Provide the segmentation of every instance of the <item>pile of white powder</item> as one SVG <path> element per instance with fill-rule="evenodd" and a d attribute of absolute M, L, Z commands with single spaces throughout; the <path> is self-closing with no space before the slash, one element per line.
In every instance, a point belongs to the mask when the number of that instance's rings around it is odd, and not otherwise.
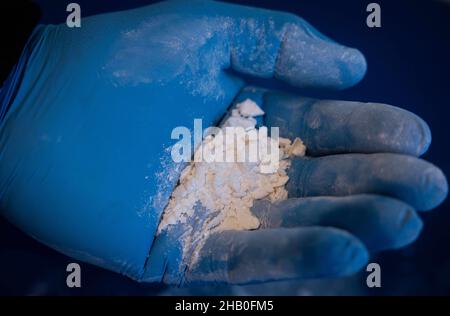
<path fill-rule="evenodd" d="M 284 185 L 290 180 L 286 172 L 290 165 L 290 156 L 304 156 L 306 148 L 298 137 L 292 142 L 288 139 L 279 137 L 276 144 L 277 154 L 273 162 L 273 157 L 266 153 L 259 155 L 256 161 L 251 162 L 247 159 L 243 162 L 208 162 L 195 159 L 183 171 L 167 206 L 164 211 L 162 220 L 158 228 L 158 233 L 175 225 L 186 222 L 194 216 L 194 207 L 199 204 L 203 207 L 207 220 L 203 222 L 200 229 L 187 229 L 182 237 L 185 246 L 184 255 L 192 257 L 184 259 L 193 264 L 199 251 L 210 234 L 225 230 L 248 230 L 257 229 L 261 223 L 250 211 L 255 200 L 266 199 L 274 202 L 287 199 L 287 192 Z M 223 124 L 222 129 L 229 127 L 243 127 L 242 133 L 237 134 L 249 149 L 252 143 L 258 141 L 250 136 L 255 134 L 257 122 L 255 118 L 264 114 L 261 108 L 253 101 L 248 99 L 238 104 Z M 236 147 L 224 145 L 223 138 L 208 135 L 196 151 L 194 157 L 200 155 L 206 151 L 213 152 L 221 151 L 224 156 L 228 154 L 236 155 Z M 267 136 L 263 140 L 269 144 L 269 148 L 274 145 L 274 140 Z"/>

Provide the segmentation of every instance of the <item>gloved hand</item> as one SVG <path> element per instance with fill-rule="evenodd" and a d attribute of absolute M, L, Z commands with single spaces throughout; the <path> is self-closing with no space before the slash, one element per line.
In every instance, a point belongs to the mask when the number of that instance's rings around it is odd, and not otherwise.
<path fill-rule="evenodd" d="M 330 41 L 301 19 L 289 14 L 214 2 L 196 1 L 171 1 L 133 10 L 84 18 L 80 29 L 70 29 L 63 25 L 38 27 L 30 39 L 16 68 L 1 91 L 0 132 L 0 210 L 7 219 L 38 240 L 72 257 L 122 273 L 140 281 L 164 281 L 170 283 L 211 281 L 237 283 L 304 277 L 338 276 L 354 272 L 367 261 L 367 250 L 399 247 L 413 241 L 422 224 L 413 209 L 433 209 L 447 195 L 447 182 L 439 169 L 414 157 L 424 152 L 430 143 L 430 133 L 424 122 L 408 112 L 381 105 L 364 105 L 342 102 L 322 102 L 260 90 L 243 90 L 245 83 L 239 74 L 282 80 L 294 86 L 340 89 L 356 84 L 365 74 L 366 64 L 360 52 Z M 233 100 L 238 100 L 250 92 L 265 108 L 267 126 L 279 126 L 283 135 L 299 135 L 305 142 L 312 158 L 298 159 L 290 169 L 289 200 L 273 205 L 259 203 L 252 208 L 263 224 L 262 229 L 255 231 L 232 231 L 216 234 L 207 240 L 197 265 L 190 267 L 183 266 L 177 234 L 163 233 L 154 238 L 161 214 L 184 166 L 173 162 L 170 157 L 171 131 L 176 126 L 192 127 L 194 118 L 202 118 L 205 125 L 216 125 Z"/>

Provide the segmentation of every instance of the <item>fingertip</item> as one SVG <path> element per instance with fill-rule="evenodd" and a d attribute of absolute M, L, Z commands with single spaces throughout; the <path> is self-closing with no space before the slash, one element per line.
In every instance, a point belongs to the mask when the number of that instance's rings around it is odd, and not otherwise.
<path fill-rule="evenodd" d="M 423 223 L 420 217 L 414 209 L 408 204 L 397 199 L 384 196 L 370 195 L 365 195 L 366 199 L 373 200 L 368 204 L 366 209 L 371 216 L 366 219 L 368 226 L 360 225 L 361 229 L 356 232 L 349 230 L 362 240 L 370 251 L 378 251 L 390 249 L 397 249 L 408 245 L 415 241 L 422 231 Z"/>
<path fill-rule="evenodd" d="M 365 76 L 367 69 L 367 63 L 365 57 L 359 50 L 347 47 L 331 41 L 315 34 L 311 36 L 311 31 L 301 25 L 290 25 L 290 26 L 282 43 L 281 44 L 275 69 L 275 77 L 292 85 L 303 88 L 313 88 L 339 90 L 350 87 L 358 83 Z"/>
<path fill-rule="evenodd" d="M 307 253 L 311 256 L 310 261 L 314 266 L 311 270 L 314 274 L 307 276 L 312 278 L 323 277 L 337 277 L 346 276 L 357 272 L 362 269 L 369 259 L 369 255 L 368 251 L 362 242 L 348 232 L 334 228 L 327 228 L 327 233 L 321 232 L 317 237 L 316 242 L 311 243 L 315 250 Z"/>
<path fill-rule="evenodd" d="M 338 58 L 336 62 L 341 72 L 341 82 L 338 86 L 339 89 L 343 89 L 351 87 L 355 85 L 361 81 L 364 77 L 367 71 L 367 62 L 365 57 L 362 52 L 357 49 L 344 47 L 342 54 L 340 58 Z"/>
<path fill-rule="evenodd" d="M 390 140 L 390 144 L 394 150 L 394 152 L 402 153 L 418 157 L 424 154 L 428 149 L 431 143 L 432 138 L 431 131 L 427 123 L 421 118 L 415 114 L 409 111 L 389 105 L 372 103 L 371 106 L 381 112 L 383 107 L 386 116 L 385 121 L 387 122 L 391 121 L 390 129 L 396 129 L 397 131 Z M 396 124 L 397 128 L 391 125 Z"/>
<path fill-rule="evenodd" d="M 345 238 L 341 239 L 336 239 L 335 251 L 332 254 L 332 263 L 335 267 L 333 275 L 337 277 L 345 276 L 353 274 L 361 270 L 367 263 L 369 259 L 369 253 L 368 251 L 362 242 L 352 235 L 343 231 L 342 233 Z"/>
<path fill-rule="evenodd" d="M 418 215 L 412 208 L 407 208 L 399 213 L 398 222 L 398 232 L 395 237 L 395 240 L 390 248 L 395 249 L 401 248 L 406 246 L 410 244 L 416 240 L 420 234 L 423 228 L 423 223 L 421 219 Z"/>
<path fill-rule="evenodd" d="M 446 198 L 448 194 L 448 183 L 446 177 L 442 171 L 442 170 L 432 165 L 426 171 L 425 169 L 422 179 L 422 187 L 424 191 L 428 193 L 419 205 L 418 209 L 422 211 L 427 211 L 432 209 L 440 205 Z"/>
<path fill-rule="evenodd" d="M 422 119 L 420 117 L 416 116 L 416 122 L 418 127 L 417 129 L 420 136 L 418 137 L 419 141 L 418 146 L 418 150 L 417 155 L 420 156 L 427 152 L 428 149 L 431 144 L 432 138 L 432 136 L 430 128 L 426 122 Z"/>
<path fill-rule="evenodd" d="M 370 256 L 368 251 L 360 241 L 357 245 L 353 245 L 348 252 L 348 258 L 349 263 L 343 266 L 342 272 L 342 276 L 350 275 L 356 273 L 362 269 L 366 266 L 369 260 Z"/>
<path fill-rule="evenodd" d="M 300 18 L 298 22 L 303 28 L 310 38 L 317 40 L 316 45 L 320 47 L 324 44 L 328 51 L 333 53 L 328 56 L 335 59 L 335 66 L 340 70 L 340 78 L 338 78 L 334 84 L 337 89 L 344 89 L 355 85 L 363 79 L 367 71 L 367 62 L 365 56 L 357 49 L 345 46 L 338 43 L 322 33 L 305 20 Z M 322 56 L 326 57 L 326 53 Z"/>

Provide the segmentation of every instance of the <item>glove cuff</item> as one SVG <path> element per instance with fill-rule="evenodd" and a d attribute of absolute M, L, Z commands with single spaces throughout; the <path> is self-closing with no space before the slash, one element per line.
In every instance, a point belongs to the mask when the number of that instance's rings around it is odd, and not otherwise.
<path fill-rule="evenodd" d="M 27 41 L 25 46 L 17 63 L 13 68 L 11 72 L 8 76 L 0 90 L 0 127 L 5 119 L 9 110 L 13 103 L 21 84 L 25 71 L 26 67 L 35 47 L 40 40 L 41 36 L 44 31 L 45 27 L 44 25 L 39 25 L 32 31 L 31 35 Z"/>

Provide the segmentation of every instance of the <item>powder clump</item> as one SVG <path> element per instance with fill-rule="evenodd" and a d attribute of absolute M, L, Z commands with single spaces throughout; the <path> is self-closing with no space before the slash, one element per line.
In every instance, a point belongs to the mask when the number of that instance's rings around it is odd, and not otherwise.
<path fill-rule="evenodd" d="M 200 204 L 208 214 L 204 214 L 207 219 L 199 228 L 185 230 L 186 240 L 197 241 L 193 256 L 197 253 L 209 235 L 216 232 L 227 230 L 250 230 L 257 229 L 260 225 L 259 219 L 252 214 L 251 209 L 255 200 L 267 199 L 273 202 L 287 199 L 288 195 L 285 186 L 289 179 L 287 173 L 291 156 L 304 156 L 306 148 L 300 139 L 296 138 L 292 143 L 289 139 L 278 137 L 274 139 L 270 136 L 255 137 L 262 128 L 256 130 L 256 117 L 264 114 L 263 110 L 252 100 L 248 99 L 235 107 L 222 125 L 221 130 L 231 127 L 242 127 L 235 132 L 236 142 L 231 145 L 224 141 L 225 137 L 221 137 L 210 135 L 206 136 L 202 143 L 195 151 L 194 160 L 182 172 L 177 186 L 174 190 L 167 206 L 164 211 L 162 219 L 158 229 L 158 233 L 165 229 L 170 229 L 171 225 L 185 223 L 194 216 L 196 205 Z M 251 154 L 247 155 L 243 161 L 239 155 L 243 153 L 249 153 L 253 147 L 259 150 L 256 159 L 248 159 Z M 219 155 L 221 159 L 205 161 L 208 152 Z M 260 144 L 266 142 L 268 150 L 261 150 Z M 239 149 L 239 142 L 244 145 Z M 230 163 L 228 157 L 234 158 Z M 202 154 L 204 159 L 198 159 Z"/>

